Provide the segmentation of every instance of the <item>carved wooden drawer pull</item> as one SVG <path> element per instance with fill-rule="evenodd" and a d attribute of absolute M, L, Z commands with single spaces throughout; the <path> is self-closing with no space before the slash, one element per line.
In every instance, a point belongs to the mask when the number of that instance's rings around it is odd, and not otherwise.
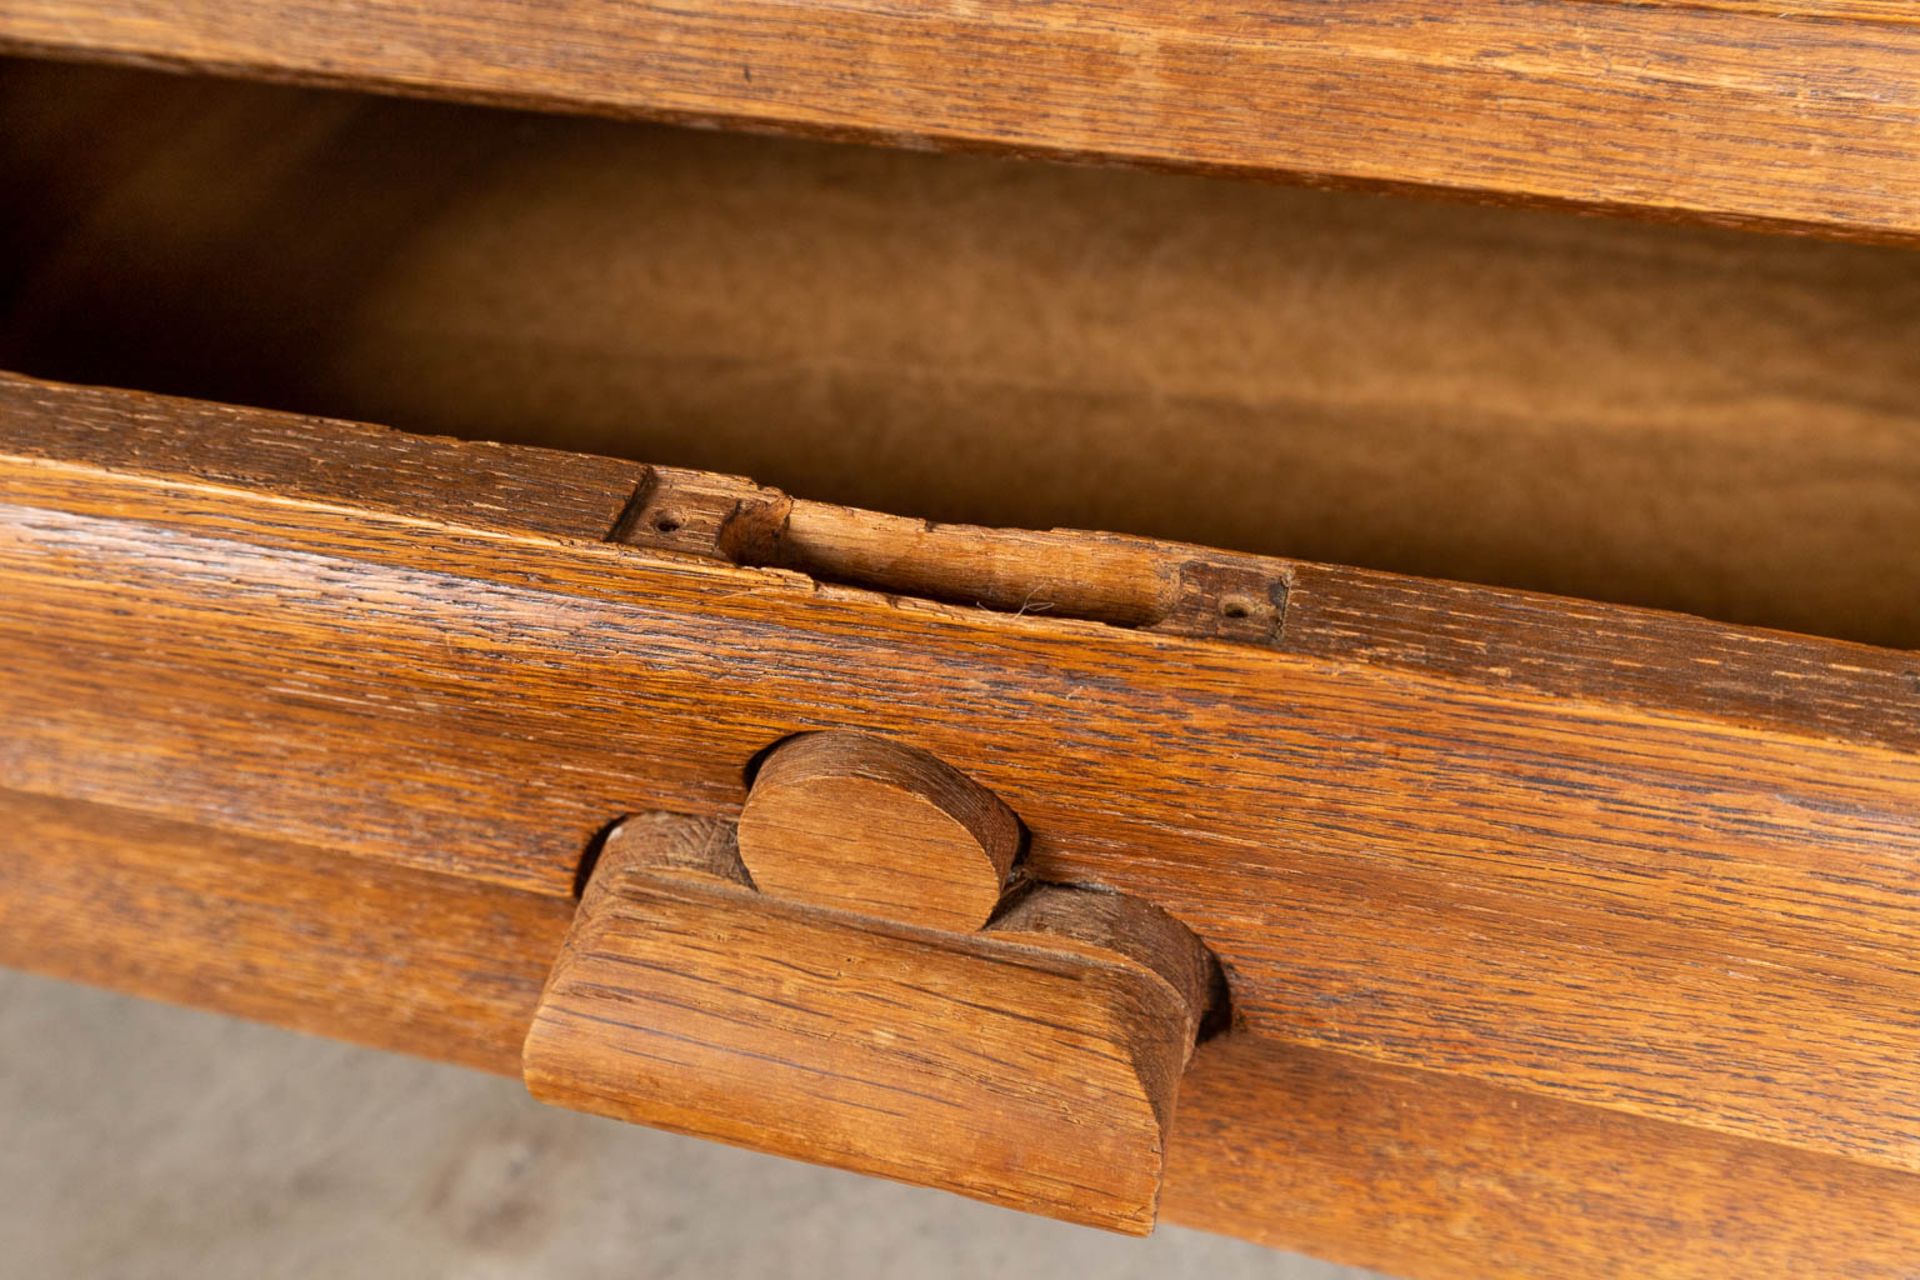
<path fill-rule="evenodd" d="M 993 794 L 930 755 L 889 741 L 836 731 L 784 742 L 762 764 L 738 823 L 653 814 L 624 822 L 606 840 L 524 1046 L 524 1075 L 533 1096 L 559 1105 L 952 1191 L 1019 1208 L 1133 1233 L 1151 1231 L 1179 1081 L 1217 981 L 1214 960 L 1189 930 L 1149 902 L 1101 890 L 1016 882 L 1019 821 Z"/>

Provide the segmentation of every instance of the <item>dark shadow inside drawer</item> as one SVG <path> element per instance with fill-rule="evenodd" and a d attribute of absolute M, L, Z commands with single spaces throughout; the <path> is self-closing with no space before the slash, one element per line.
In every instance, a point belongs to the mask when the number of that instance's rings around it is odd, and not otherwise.
<path fill-rule="evenodd" d="M 798 495 L 948 521 L 1097 528 L 1638 604 L 1905 647 L 1920 647 L 1920 252 L 1035 162 L 904 152 L 115 70 L 14 61 L 0 77 L 0 366 L 36 374 L 747 474 Z"/>

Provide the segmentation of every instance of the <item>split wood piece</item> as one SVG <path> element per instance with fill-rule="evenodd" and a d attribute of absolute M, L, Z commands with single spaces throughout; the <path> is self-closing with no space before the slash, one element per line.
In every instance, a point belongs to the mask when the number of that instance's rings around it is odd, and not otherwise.
<path fill-rule="evenodd" d="M 739 820 L 738 847 L 754 883 L 764 893 L 794 902 L 882 916 L 905 924 L 969 932 L 984 926 L 999 903 L 1021 841 L 1018 819 L 993 793 L 930 754 L 889 740 L 853 732 L 824 732 L 801 736 L 776 746 L 758 770 Z"/>
<path fill-rule="evenodd" d="M 797 498 L 741 478 L 662 467 L 651 468 L 609 536 L 616 542 L 752 567 L 788 569 L 823 583 L 1025 616 L 1092 621 L 1118 627 L 1263 645 L 1279 643 L 1291 576 L 1273 560 L 1112 533 L 1064 529 L 1035 530 L 943 523 Z"/>
<path fill-rule="evenodd" d="M 1165 913 L 1094 890 L 1038 887 L 1002 929 L 973 933 L 939 932 L 777 900 L 753 889 L 725 821 L 649 814 L 610 832 L 526 1038 L 522 1067 L 530 1093 L 549 1103 L 950 1191 L 1015 1208 L 1139 1235 L 1152 1230 L 1178 1087 L 1205 1002 L 1209 965 L 1196 940 Z"/>

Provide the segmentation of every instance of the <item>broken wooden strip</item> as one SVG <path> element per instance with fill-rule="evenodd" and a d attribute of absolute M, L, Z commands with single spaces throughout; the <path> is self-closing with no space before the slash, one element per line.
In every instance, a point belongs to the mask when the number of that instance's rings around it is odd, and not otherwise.
<path fill-rule="evenodd" d="M 1166 1138 L 1201 1010 L 1161 974 L 1118 948 L 1053 947 L 1049 934 L 1073 934 L 1077 902 L 1108 895 L 1056 888 L 1052 925 L 1009 935 L 937 931 L 793 903 L 755 890 L 713 820 L 681 819 L 682 833 L 657 821 L 622 824 L 607 839 L 527 1036 L 523 1060 L 528 1089 L 545 1102 L 956 1192 L 998 1204 L 1131 1233 L 1150 1232 L 1156 1215 Z M 1186 930 L 1162 914 L 1129 922 L 1143 933 L 1128 946 L 1175 953 Z M 681 871 L 692 848 L 706 855 L 692 876 Z M 1108 917 L 1100 912 L 1085 927 L 1098 935 Z"/>
<path fill-rule="evenodd" d="M 1162 1199 L 1163 1219 L 1427 1280 L 1533 1280 L 1543 1274 L 1604 1280 L 1628 1274 L 1703 1280 L 1750 1274 L 1906 1279 L 1920 1247 L 1920 1177 L 1433 1074 L 1373 1066 L 1353 1058 L 1234 1033 L 1201 1044 L 1185 1077 Z M 138 813 L 0 790 L 0 964 L 516 1076 L 533 1007 L 574 912 L 570 901 L 152 818 Z"/>
<path fill-rule="evenodd" d="M 1247 1031 L 1736 1133 L 1915 1168 L 1914 929 L 1920 926 L 1920 760 L 1897 745 L 1915 713 L 1880 678 L 1902 655 L 1800 637 L 1721 646 L 1729 677 L 1756 691 L 1786 658 L 1822 679 L 1787 681 L 1766 718 L 1690 682 L 1597 677 L 1596 611 L 1631 636 L 1645 613 L 1569 603 L 1565 636 L 1541 673 L 1508 683 L 1493 661 L 1552 633 L 1552 602 L 1532 597 L 1527 621 L 1472 649 L 1436 611 L 1396 613 L 1379 663 L 1363 633 L 1317 651 L 1296 600 L 1283 648 L 896 600 L 697 556 L 536 537 L 431 537 L 431 523 L 290 498 L 273 490 L 88 467 L 82 446 L 61 461 L 0 459 L 1 766 L 15 786 L 565 897 L 584 846 L 610 815 L 661 808 L 719 815 L 738 806 L 744 768 L 767 743 L 796 732 L 857 726 L 932 751 L 1001 794 L 1031 827 L 1030 869 L 1043 880 L 1104 885 L 1160 903 L 1220 955 Z M 1699 624 L 1648 627 L 1649 649 L 1677 673 Z M 47 416 L 37 387 L 29 415 L 0 415 L 0 431 L 29 433 Z M 126 394 L 125 413 L 165 415 L 173 402 Z M 218 449 L 203 430 L 178 445 Z M 241 413 L 255 431 L 278 416 Z"/>
<path fill-rule="evenodd" d="M 735 559 L 742 564 L 793 569 L 824 581 L 1014 613 L 1049 614 L 1131 627 L 1149 627 L 1164 621 L 1173 607 L 1171 575 L 1162 548 L 1146 541 L 1067 531 L 996 530 L 926 521 L 822 503 L 790 500 L 781 524 Z"/>
<path fill-rule="evenodd" d="M 1118 10 L 1073 0 L 996 1 L 951 11 L 740 0 L 691 7 L 590 0 L 531 7 L 504 0 L 446 0 L 434 5 L 321 1 L 294 9 L 242 0 L 176 6 L 141 0 L 14 0 L 0 16 L 0 42 L 19 51 L 155 62 L 214 71 L 631 116 L 742 123 L 832 135 L 915 141 L 1292 178 L 1313 183 L 1437 189 L 1508 202 L 1545 202 L 1713 222 L 1752 223 L 1866 238 L 1910 238 L 1919 233 L 1920 27 L 1883 9 L 1621 4 L 1588 0 L 1499 0 L 1464 7 L 1411 0 L 1340 6 L 1285 0 L 1251 12 L 1226 0 L 1155 0 Z"/>
<path fill-rule="evenodd" d="M 795 498 L 744 479 L 659 467 L 613 530 L 612 540 L 649 549 L 689 554 L 746 567 L 790 569 L 817 582 L 954 605 L 1255 644 L 1280 644 L 1290 564 L 1256 556 L 1208 550 L 1134 536 L 1066 529 L 1024 530 L 941 523 Z"/>

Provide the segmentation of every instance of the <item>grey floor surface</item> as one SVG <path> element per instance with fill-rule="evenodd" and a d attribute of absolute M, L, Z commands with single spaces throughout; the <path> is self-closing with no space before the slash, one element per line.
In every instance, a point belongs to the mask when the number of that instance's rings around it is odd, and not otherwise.
<path fill-rule="evenodd" d="M 1363 1273 L 1168 1226 L 1143 1243 L 903 1187 L 544 1108 L 512 1081 L 4 971 L 0 975 L 0 1274 L 48 1280 L 263 1280 L 350 1277 L 600 1279 L 856 1277 L 959 1278 L 1361 1280 Z"/>

